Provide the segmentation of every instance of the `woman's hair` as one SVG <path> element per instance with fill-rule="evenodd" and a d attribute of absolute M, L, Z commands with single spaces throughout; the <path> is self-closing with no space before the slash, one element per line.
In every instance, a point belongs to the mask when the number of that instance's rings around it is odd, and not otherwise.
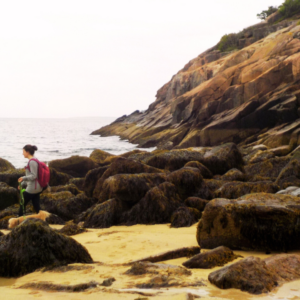
<path fill-rule="evenodd" d="M 35 151 L 39 150 L 38 149 L 37 146 L 33 145 L 28 145 L 30 144 L 26 145 L 22 148 L 27 152 L 31 154 L 29 155 L 34 155 Z"/>

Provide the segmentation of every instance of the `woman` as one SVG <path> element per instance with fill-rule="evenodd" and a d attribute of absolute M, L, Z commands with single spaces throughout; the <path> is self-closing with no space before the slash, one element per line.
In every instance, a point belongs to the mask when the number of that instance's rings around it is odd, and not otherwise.
<path fill-rule="evenodd" d="M 23 192 L 24 200 L 24 209 L 31 199 L 33 206 L 36 213 L 39 214 L 40 210 L 40 194 L 43 190 L 39 183 L 37 179 L 38 173 L 38 163 L 30 159 L 34 158 L 34 153 L 39 149 L 33 145 L 26 145 L 23 149 L 23 156 L 30 160 L 25 168 L 25 176 L 19 178 L 17 182 L 21 182 L 22 187 L 26 186 L 26 190 Z M 20 206 L 19 214 L 20 218 L 25 213 L 23 210 L 23 205 Z"/>

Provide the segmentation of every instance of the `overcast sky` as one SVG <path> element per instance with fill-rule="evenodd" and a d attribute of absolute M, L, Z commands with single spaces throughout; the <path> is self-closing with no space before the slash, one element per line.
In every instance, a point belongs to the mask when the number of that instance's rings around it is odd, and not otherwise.
<path fill-rule="evenodd" d="M 258 22 L 256 14 L 272 5 L 280 5 L 284 0 L 254 0 L 250 1 L 232 0 L 135 0 L 60 0 L 16 1 L 1 1 L 0 8 L 0 117 L 56 117 L 119 116 L 130 113 L 137 109 L 146 109 L 155 99 L 156 91 L 164 84 L 190 60 L 217 43 L 224 34 L 239 31 Z"/>

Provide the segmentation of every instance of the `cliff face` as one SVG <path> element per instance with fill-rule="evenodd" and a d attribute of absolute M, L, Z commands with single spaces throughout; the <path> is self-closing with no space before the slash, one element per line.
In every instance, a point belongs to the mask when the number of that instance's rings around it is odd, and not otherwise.
<path fill-rule="evenodd" d="M 277 24 L 261 23 L 243 30 L 236 37 L 237 49 L 230 52 L 220 52 L 216 46 L 208 50 L 192 60 L 167 83 L 158 90 L 155 102 L 150 105 L 147 111 L 143 112 L 137 111 L 128 116 L 123 116 L 111 124 L 93 132 L 92 134 L 104 136 L 117 135 L 143 147 L 157 146 L 161 148 L 183 148 L 195 146 L 213 146 L 227 142 L 234 142 L 239 144 L 262 143 L 271 147 L 286 145 L 291 149 L 295 148 L 298 144 L 298 132 L 300 132 L 300 67 L 300 26 L 297 19 L 292 21 L 283 21 Z"/>

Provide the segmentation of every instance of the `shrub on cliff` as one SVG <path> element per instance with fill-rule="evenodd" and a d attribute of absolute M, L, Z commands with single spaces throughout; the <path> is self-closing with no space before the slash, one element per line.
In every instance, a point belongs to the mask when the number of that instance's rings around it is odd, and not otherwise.
<path fill-rule="evenodd" d="M 277 11 L 278 11 L 278 7 L 274 6 L 269 6 L 268 9 L 263 11 L 259 14 L 257 14 L 257 17 L 262 20 L 264 20 L 271 15 Z"/>
<path fill-rule="evenodd" d="M 279 13 L 285 18 L 290 17 L 300 12 L 300 0 L 285 0 L 285 1 L 279 8 Z"/>

